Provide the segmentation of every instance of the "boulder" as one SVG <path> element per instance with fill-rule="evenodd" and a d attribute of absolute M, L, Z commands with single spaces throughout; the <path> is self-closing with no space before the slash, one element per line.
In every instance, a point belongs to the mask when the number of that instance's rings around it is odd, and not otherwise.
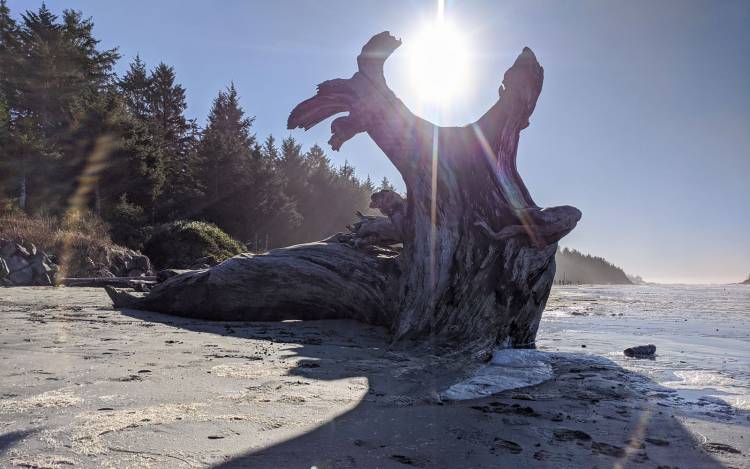
<path fill-rule="evenodd" d="M 9 240 L 0 237 L 0 256 L 6 258 L 14 254 L 15 252 L 15 243 Z"/>
<path fill-rule="evenodd" d="M 32 243 L 16 242 L 0 238 L 0 279 L 5 286 L 49 286 L 54 284 L 54 277 L 57 272 L 58 268 L 47 255 Z"/>
<path fill-rule="evenodd" d="M 645 345 L 637 346 L 625 349 L 623 353 L 628 357 L 641 358 L 646 358 L 655 356 L 656 349 L 655 345 L 651 344 Z"/>

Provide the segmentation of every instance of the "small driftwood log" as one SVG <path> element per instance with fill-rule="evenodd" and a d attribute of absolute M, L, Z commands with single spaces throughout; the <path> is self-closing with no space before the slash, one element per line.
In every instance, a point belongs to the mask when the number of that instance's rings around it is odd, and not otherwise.
<path fill-rule="evenodd" d="M 347 113 L 332 122 L 330 144 L 335 150 L 359 132 L 366 132 L 402 174 L 407 190 L 407 200 L 390 191 L 373 194 L 372 206 L 381 210 L 386 217 L 361 216 L 358 223 L 324 241 L 273 250 L 265 254 L 236 256 L 210 269 L 185 273 L 167 280 L 141 299 L 108 288 L 115 305 L 218 320 L 261 320 L 351 318 L 391 328 L 395 341 L 409 338 L 434 346 L 436 351 L 486 351 L 498 345 L 519 347 L 532 345 L 553 282 L 557 241 L 573 229 L 582 215 L 575 207 L 565 206 L 542 209 L 535 204 L 515 167 L 520 131 L 527 127 L 542 87 L 543 71 L 532 51 L 526 47 L 505 74 L 497 102 L 477 121 L 464 127 L 439 127 L 413 114 L 387 86 L 383 73 L 384 61 L 401 43 L 386 31 L 371 38 L 357 59 L 358 70 L 351 78 L 330 80 L 319 85 L 315 96 L 299 104 L 289 116 L 288 127 L 308 129 L 336 114 Z"/>

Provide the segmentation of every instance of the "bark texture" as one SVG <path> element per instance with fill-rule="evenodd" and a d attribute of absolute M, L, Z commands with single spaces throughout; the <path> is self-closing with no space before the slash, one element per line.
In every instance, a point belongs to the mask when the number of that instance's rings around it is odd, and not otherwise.
<path fill-rule="evenodd" d="M 115 303 L 187 316 L 221 319 L 267 320 L 272 319 L 350 317 L 390 327 L 396 340 L 410 338 L 448 349 L 485 349 L 498 345 L 531 346 L 554 278 L 556 242 L 574 228 L 582 213 L 570 205 L 542 209 L 535 204 L 516 169 L 516 154 L 521 130 L 527 127 L 542 87 L 543 71 L 532 51 L 526 47 L 504 76 L 497 101 L 478 121 L 463 127 L 439 127 L 413 114 L 387 86 L 383 73 L 383 63 L 401 43 L 386 31 L 371 38 L 357 59 L 358 70 L 351 78 L 329 80 L 319 85 L 315 96 L 299 104 L 290 115 L 287 127 L 308 129 L 336 114 L 347 113 L 332 121 L 330 145 L 336 149 L 359 132 L 366 132 L 402 174 L 407 188 L 407 200 L 387 190 L 373 195 L 372 206 L 381 210 L 386 217 L 364 217 L 344 232 L 322 242 L 274 250 L 264 255 L 241 255 L 208 270 L 187 273 L 169 280 L 139 301 L 112 291 Z"/>

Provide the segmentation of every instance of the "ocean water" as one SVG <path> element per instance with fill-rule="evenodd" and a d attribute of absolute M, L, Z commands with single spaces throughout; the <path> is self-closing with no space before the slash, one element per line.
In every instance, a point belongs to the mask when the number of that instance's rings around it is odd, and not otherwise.
<path fill-rule="evenodd" d="M 505 390 L 521 388 L 538 384 L 552 378 L 554 375 L 551 363 L 552 356 L 547 352 L 529 349 L 503 349 L 495 352 L 490 363 L 478 370 L 474 375 L 463 381 L 451 386 L 443 393 L 443 397 L 450 400 L 467 400 L 495 394 Z"/>
<path fill-rule="evenodd" d="M 676 398 L 687 405 L 711 402 L 728 405 L 735 409 L 750 410 L 750 285 L 695 286 L 691 285 L 590 286 L 553 287 L 537 337 L 537 350 L 551 352 L 581 352 L 605 357 L 625 368 L 642 374 L 666 388 L 676 391 Z M 624 357 L 623 350 L 630 346 L 655 344 L 656 356 L 652 359 L 639 359 Z"/>
<path fill-rule="evenodd" d="M 442 394 L 449 399 L 460 400 L 480 397 L 511 389 L 534 385 L 554 377 L 550 362 L 563 354 L 569 359 L 590 360 L 605 360 L 648 377 L 645 392 L 666 392 L 674 404 L 704 412 L 708 406 L 724 412 L 735 410 L 750 410 L 750 285 L 718 286 L 668 285 L 626 286 L 588 286 L 553 287 L 538 333 L 536 350 L 497 349 L 490 363 L 465 380 L 450 387 Z M 623 353 L 624 348 L 649 344 L 656 345 L 656 355 L 651 359 L 628 358 Z"/>

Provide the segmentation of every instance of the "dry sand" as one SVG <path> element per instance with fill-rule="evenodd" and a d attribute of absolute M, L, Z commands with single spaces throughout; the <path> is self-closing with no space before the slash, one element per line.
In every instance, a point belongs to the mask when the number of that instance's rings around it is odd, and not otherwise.
<path fill-rule="evenodd" d="M 448 362 L 389 349 L 385 330 L 347 321 L 264 323 L 215 323 L 141 312 L 113 310 L 104 290 L 81 288 L 0 288 L 0 467 L 103 468 L 153 467 L 362 468 L 450 467 L 455 468 L 587 467 L 688 468 L 748 467 L 748 424 L 697 421 L 680 415 L 646 378 L 629 372 L 602 358 L 557 354 L 552 361 L 556 378 L 539 385 L 477 400 L 455 402 L 439 400 L 438 395 L 455 376 Z"/>

